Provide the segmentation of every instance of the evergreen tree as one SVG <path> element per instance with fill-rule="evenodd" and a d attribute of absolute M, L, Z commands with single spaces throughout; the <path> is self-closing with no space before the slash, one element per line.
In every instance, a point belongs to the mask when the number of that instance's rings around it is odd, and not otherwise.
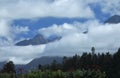
<path fill-rule="evenodd" d="M 114 54 L 113 59 L 114 60 L 113 63 L 113 69 L 114 73 L 113 71 L 114 75 L 114 78 L 119 78 L 120 76 L 120 48 L 119 48 L 117 53 Z"/>
<path fill-rule="evenodd" d="M 15 66 L 13 62 L 11 61 L 10 61 L 4 65 L 2 71 L 2 72 L 9 73 L 15 73 Z"/>
<path fill-rule="evenodd" d="M 55 71 L 56 69 L 57 71 L 57 61 L 55 60 L 54 59 L 51 65 L 51 69 Z"/>
<path fill-rule="evenodd" d="M 92 54 L 93 56 L 95 53 L 95 47 L 93 47 L 91 48 Z"/>

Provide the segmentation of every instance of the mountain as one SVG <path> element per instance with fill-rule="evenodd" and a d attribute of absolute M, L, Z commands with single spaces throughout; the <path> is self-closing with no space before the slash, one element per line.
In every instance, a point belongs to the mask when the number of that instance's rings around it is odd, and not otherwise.
<path fill-rule="evenodd" d="M 41 34 L 37 34 L 36 36 L 31 39 L 27 40 L 24 40 L 17 43 L 14 45 L 21 46 L 34 45 L 46 44 L 50 42 L 54 42 L 54 41 L 62 39 L 60 38 L 62 37 L 55 36 L 52 38 L 46 38 L 42 35 Z"/>
<path fill-rule="evenodd" d="M 109 19 L 104 22 L 105 23 L 115 24 L 120 23 L 120 15 L 115 15 L 109 18 Z"/>
<path fill-rule="evenodd" d="M 47 65 L 50 64 L 55 60 L 57 61 L 55 62 L 62 63 L 63 61 L 63 57 L 53 56 L 45 56 L 38 58 L 34 59 L 29 63 L 25 65 L 15 65 L 16 72 L 18 72 L 20 68 L 25 69 L 23 70 L 27 71 L 31 69 L 37 69 L 39 64 L 43 65 Z M 0 62 L 0 69 L 2 69 L 4 65 L 4 64 L 8 63 L 5 61 L 4 62 Z"/>
<path fill-rule="evenodd" d="M 4 62 L 0 62 L 0 69 L 3 69 L 1 68 L 5 65 L 4 64 L 8 63 L 5 61 Z"/>
<path fill-rule="evenodd" d="M 62 57 L 54 56 L 49 57 L 51 56 L 43 56 L 45 57 L 37 58 L 33 60 L 29 63 L 24 66 L 23 68 L 27 70 L 35 68 L 33 69 L 37 69 L 37 68 L 39 64 L 44 65 L 51 64 L 55 59 L 58 63 L 62 63 L 63 59 Z"/>

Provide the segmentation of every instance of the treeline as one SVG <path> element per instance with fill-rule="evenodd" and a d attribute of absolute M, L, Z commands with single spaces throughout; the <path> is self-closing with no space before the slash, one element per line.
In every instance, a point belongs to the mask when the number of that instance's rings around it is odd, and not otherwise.
<path fill-rule="evenodd" d="M 59 69 L 60 70 L 65 71 L 63 72 L 72 71 L 76 71 L 77 69 L 92 70 L 97 70 L 95 71 L 100 70 L 101 72 L 105 72 L 108 78 L 119 78 L 120 76 L 120 49 L 118 49 L 118 50 L 115 54 L 105 53 L 99 54 L 101 53 L 96 54 L 95 52 L 95 48 L 93 46 L 92 49 L 92 53 L 87 53 L 87 52 L 82 54 L 82 56 L 76 55 L 75 55 L 72 57 L 68 57 L 64 56 L 63 58 L 63 62 L 62 63 L 58 63 L 55 59 L 52 64 L 43 66 L 41 65 L 38 66 L 39 70 L 45 71 L 43 70 L 50 70 L 55 71 Z"/>
<path fill-rule="evenodd" d="M 22 76 L 25 78 L 30 78 L 29 76 L 31 76 L 31 78 L 34 78 L 35 75 L 35 77 L 44 78 L 42 77 L 47 76 L 46 78 L 66 78 L 68 77 L 68 74 L 71 75 L 69 78 L 76 78 L 77 75 L 79 75 L 79 77 L 77 77 L 77 78 L 81 77 L 79 78 L 86 78 L 86 75 L 89 78 L 119 78 L 120 76 L 120 48 L 116 53 L 112 54 L 108 53 L 110 52 L 106 53 L 103 53 L 99 54 L 101 53 L 96 54 L 95 52 L 95 48 L 93 46 L 91 49 L 92 53 L 87 53 L 87 52 L 82 54 L 81 56 L 76 54 L 77 55 L 71 56 L 73 57 L 68 57 L 64 56 L 63 58 L 63 62 L 61 63 L 59 63 L 55 60 L 50 64 L 42 66 L 43 65 L 39 65 L 38 68 L 38 70 L 31 70 L 31 72 L 27 72 L 26 74 L 24 73 L 23 72 L 24 69 L 20 68 L 19 70 L 19 75 L 15 74 L 18 73 L 18 72 L 16 72 L 14 63 L 11 61 L 7 63 L 3 66 L 3 68 L 0 72 L 0 78 L 1 78 L 1 76 L 5 75 L 6 77 L 6 74 L 10 76 L 12 77 L 10 78 L 14 78 L 11 76 L 19 76 L 17 77 Z M 57 73 L 63 73 L 59 75 L 59 77 L 58 76 L 57 74 L 57 77 L 56 76 Z M 50 74 L 50 77 L 48 77 L 47 74 Z M 8 78 L 7 76 L 6 78 Z M 60 77 L 61 76 L 63 77 Z M 100 77 L 101 76 L 103 77 Z"/>

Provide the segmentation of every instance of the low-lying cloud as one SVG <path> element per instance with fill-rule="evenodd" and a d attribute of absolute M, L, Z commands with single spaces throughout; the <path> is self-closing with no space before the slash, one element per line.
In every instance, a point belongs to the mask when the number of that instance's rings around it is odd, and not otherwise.
<path fill-rule="evenodd" d="M 29 62 L 36 57 L 40 57 L 41 53 L 44 52 L 44 51 L 46 45 L 42 45 L 34 46 L 31 45 L 27 46 L 1 46 L 0 49 L 0 57 L 1 57 L 0 61 L 12 60 L 13 61 L 17 64 L 22 64 L 20 63 L 25 64 Z"/>
<path fill-rule="evenodd" d="M 43 56 L 70 56 L 76 54 L 80 54 L 80 55 L 84 52 L 91 52 L 90 50 L 93 45 L 96 49 L 96 53 L 108 52 L 113 53 L 119 48 L 120 44 L 120 37 L 119 38 L 120 31 L 119 26 L 120 28 L 120 24 L 102 24 L 97 21 L 87 21 L 89 22 L 81 23 L 75 22 L 72 24 L 68 24 L 66 23 L 62 25 L 54 25 L 47 28 L 43 28 L 38 30 L 38 32 L 44 34 L 42 35 L 48 36 L 53 35 L 51 34 L 57 35 L 62 37 L 62 39 L 58 41 L 53 42 L 48 44 L 35 46 L 30 45 L 28 46 L 13 46 L 15 45 L 7 46 L 1 46 L 0 49 L 1 60 L 0 61 L 7 60 L 7 59 L 12 60 L 17 64 L 24 63 L 24 64 L 29 62 L 31 59 Z M 88 33 L 84 33 L 82 32 L 87 31 L 88 29 Z"/>
<path fill-rule="evenodd" d="M 89 51 L 90 53 L 90 49 L 92 46 L 96 47 L 97 51 L 100 52 L 106 52 L 111 51 L 109 52 L 114 52 L 119 48 L 120 44 L 118 43 L 120 40 L 119 33 L 120 35 L 120 30 L 119 28 L 120 24 L 100 24 L 99 22 L 95 21 L 89 21 L 91 22 L 87 22 L 83 24 L 79 23 L 71 25 L 72 24 L 64 24 L 61 26 L 56 26 L 54 25 L 45 29 L 41 29 L 38 31 L 42 31 L 45 36 L 48 32 L 48 34 L 52 33 L 51 34 L 61 35 L 62 37 L 62 39 L 60 41 L 48 44 L 46 47 L 45 52 L 45 54 L 50 55 L 48 54 L 53 55 L 53 54 L 56 55 L 72 55 L 76 53 L 76 54 L 80 54 L 84 51 L 85 53 L 85 51 Z M 87 31 L 88 29 L 88 33 L 86 34 L 83 33 L 83 30 L 81 30 L 82 26 L 82 25 L 87 27 L 85 27 L 83 28 L 85 32 L 85 28 L 86 28 Z M 60 32 L 58 31 L 56 30 L 60 30 Z"/>

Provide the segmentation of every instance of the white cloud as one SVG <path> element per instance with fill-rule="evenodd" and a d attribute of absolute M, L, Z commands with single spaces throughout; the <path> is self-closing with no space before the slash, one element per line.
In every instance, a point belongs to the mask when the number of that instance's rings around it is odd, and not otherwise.
<path fill-rule="evenodd" d="M 23 26 L 13 26 L 11 27 L 15 30 L 12 31 L 16 34 L 19 34 L 24 33 L 24 34 L 30 31 L 29 27 L 27 26 L 21 27 Z"/>
<path fill-rule="evenodd" d="M 0 13 L 0 17 L 5 18 L 26 18 L 41 17 L 53 16 L 54 17 L 70 17 L 68 18 L 74 17 L 79 18 L 77 17 L 88 18 L 94 18 L 94 14 L 91 9 L 88 5 L 87 3 L 83 2 L 83 0 L 52 0 L 54 1 L 46 0 L 35 0 L 37 1 L 31 0 L 14 0 L 8 1 L 10 0 L 3 0 L 5 1 L 0 1 L 0 7 L 1 11 Z"/>
<path fill-rule="evenodd" d="M 65 23 L 62 25 L 57 25 L 55 24 L 47 28 L 43 28 L 38 30 L 38 33 L 41 33 L 45 35 L 43 36 L 49 37 L 51 35 L 55 35 L 64 36 L 72 34 L 73 32 L 76 33 L 81 33 L 85 31 L 86 31 L 86 30 L 88 26 L 86 25 L 82 25 L 81 23 L 75 22 L 72 24 Z"/>
<path fill-rule="evenodd" d="M 24 64 L 28 63 L 30 61 L 34 58 L 37 57 L 35 58 L 39 57 L 42 52 L 44 52 L 44 50 L 46 46 L 47 45 L 41 45 L 35 46 L 29 45 L 31 46 L 1 46 L 0 49 L 0 57 L 1 57 L 0 61 L 11 60 L 15 62 L 17 64 L 22 64 L 20 63 Z"/>
<path fill-rule="evenodd" d="M 120 29 L 120 24 L 107 24 L 105 25 L 100 25 L 97 27 L 94 26 L 90 28 L 90 30 L 88 34 L 90 38 L 91 38 L 94 43 L 94 45 L 99 47 L 100 48 L 112 49 L 115 48 L 113 49 L 118 48 L 119 48 L 120 44 L 118 43 L 120 40 L 119 33 L 120 35 L 120 31 L 119 27 Z"/>
<path fill-rule="evenodd" d="M 9 35 L 10 27 L 9 29 L 8 25 L 5 20 L 1 19 L 0 22 L 0 36 L 8 36 Z"/>
<path fill-rule="evenodd" d="M 14 39 L 15 39 L 17 35 L 22 34 L 28 34 L 26 33 L 30 31 L 28 30 L 30 30 L 28 26 L 23 26 L 25 27 L 19 26 L 11 26 L 11 21 L 9 20 L 4 19 L 0 19 L 0 45 L 10 45 L 14 43 Z"/>
<path fill-rule="evenodd" d="M 102 0 L 98 1 L 100 5 L 103 12 L 104 13 L 108 13 L 112 15 L 118 14 L 119 16 L 120 14 L 120 9 L 119 4 L 120 6 L 120 0 Z"/>
<path fill-rule="evenodd" d="M 43 17 L 51 16 L 56 17 L 65 17 L 74 18 L 72 17 L 80 18 L 78 17 L 87 18 L 93 18 L 95 17 L 94 14 L 93 10 L 91 9 L 89 4 L 96 5 L 96 4 L 100 5 L 103 12 L 106 13 L 110 13 L 111 15 L 116 14 L 120 14 L 120 9 L 119 4 L 120 6 L 120 0 L 101 0 L 97 1 L 93 0 L 85 0 L 87 1 L 81 0 L 0 0 L 0 10 L 1 10 L 0 14 L 0 18 L 15 18 L 13 19 L 20 18 L 26 18 Z"/>
<path fill-rule="evenodd" d="M 113 53 L 114 52 L 119 48 L 120 44 L 117 42 L 120 42 L 120 36 L 119 38 L 120 30 L 120 24 L 104 24 L 106 25 L 100 24 L 96 21 L 89 21 L 91 22 L 87 22 L 83 24 L 79 23 L 77 23 L 78 26 L 75 25 L 77 24 L 65 24 L 58 26 L 54 25 L 50 27 L 38 30 L 44 33 L 42 34 L 48 34 L 48 35 L 52 34 L 56 34 L 62 36 L 62 39 L 60 41 L 48 44 L 47 46 L 46 44 L 46 48 L 44 54 L 47 55 L 71 55 L 76 54 L 74 53 L 81 54 L 82 52 L 89 51 L 92 46 L 96 47 L 98 53 L 99 52 L 107 52 L 109 51 Z M 82 25 L 85 26 L 87 26 L 88 29 L 88 33 L 87 34 L 83 34 L 81 29 L 79 28 L 83 26 Z"/>

